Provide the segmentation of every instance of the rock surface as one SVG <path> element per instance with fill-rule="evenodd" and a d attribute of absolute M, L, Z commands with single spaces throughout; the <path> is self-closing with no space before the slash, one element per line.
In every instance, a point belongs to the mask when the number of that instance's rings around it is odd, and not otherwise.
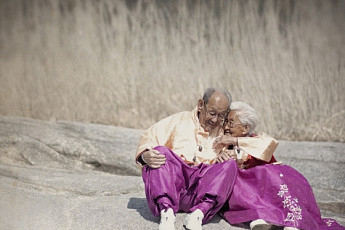
<path fill-rule="evenodd" d="M 104 125 L 57 121 L 52 122 L 12 117 L 0 117 L 0 230 L 15 230 L 20 229 L 31 230 L 62 230 L 66 229 L 77 230 L 105 230 L 158 229 L 158 223 L 159 219 L 152 216 L 147 206 L 144 192 L 144 188 L 140 173 L 133 160 L 137 144 L 142 130 L 138 130 Z M 313 188 L 317 200 L 323 216 L 334 218 L 345 226 L 345 143 L 311 142 L 299 142 L 281 141 L 275 154 L 276 158 L 300 171 L 308 180 Z M 247 225 L 232 226 L 216 215 L 208 224 L 204 225 L 203 230 L 220 229 L 249 229 Z M 182 222 L 186 214 L 177 213 L 177 229 L 183 229 Z"/>

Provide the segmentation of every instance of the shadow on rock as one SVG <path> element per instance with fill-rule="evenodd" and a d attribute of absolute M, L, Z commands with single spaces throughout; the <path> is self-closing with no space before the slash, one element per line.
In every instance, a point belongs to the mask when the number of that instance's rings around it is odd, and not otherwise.
<path fill-rule="evenodd" d="M 129 209 L 134 209 L 146 220 L 157 223 L 159 222 L 159 218 L 158 217 L 154 217 L 148 207 L 146 199 L 144 198 L 131 197 L 129 200 L 127 207 Z"/>

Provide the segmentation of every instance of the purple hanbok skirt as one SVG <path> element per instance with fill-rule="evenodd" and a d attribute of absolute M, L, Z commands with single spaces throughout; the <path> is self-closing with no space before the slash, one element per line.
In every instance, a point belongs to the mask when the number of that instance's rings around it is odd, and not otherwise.
<path fill-rule="evenodd" d="M 268 165 L 259 166 L 246 170 L 239 169 L 236 181 L 233 187 L 233 190 L 227 204 L 227 208 L 221 212 L 222 217 L 231 224 L 236 224 L 250 221 L 258 219 L 263 219 L 277 226 L 288 226 L 306 230 L 344 230 L 345 228 L 341 226 L 333 219 L 322 219 L 321 215 L 312 190 L 307 180 L 297 171 L 286 165 L 276 165 L 266 164 Z"/>

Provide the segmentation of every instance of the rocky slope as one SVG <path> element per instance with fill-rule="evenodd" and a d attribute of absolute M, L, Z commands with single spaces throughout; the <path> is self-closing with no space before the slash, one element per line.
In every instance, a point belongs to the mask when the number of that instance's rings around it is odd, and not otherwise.
<path fill-rule="evenodd" d="M 138 130 L 104 125 L 59 121 L 54 122 L 12 117 L 0 117 L 0 229 L 7 230 L 21 229 L 25 230 L 54 229 L 59 230 L 70 229 L 74 230 L 141 229 L 158 229 L 158 223 L 159 219 L 152 216 L 146 204 L 143 183 L 133 159 L 137 144 L 142 130 Z M 324 217 L 331 217 L 345 225 L 345 143 L 295 142 L 281 141 L 276 153 L 276 158 L 297 169 L 308 179 L 314 190 L 315 195 Z M 247 225 L 237 226 L 232 226 L 217 216 L 202 228 L 206 230 L 217 229 L 248 229 Z M 177 217 L 177 229 L 183 229 L 182 222 L 185 214 L 179 213 Z"/>

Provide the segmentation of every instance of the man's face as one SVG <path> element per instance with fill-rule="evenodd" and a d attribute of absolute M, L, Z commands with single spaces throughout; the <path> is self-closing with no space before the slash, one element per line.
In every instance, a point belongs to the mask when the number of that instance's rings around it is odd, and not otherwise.
<path fill-rule="evenodd" d="M 214 92 L 206 105 L 203 101 L 204 100 L 199 100 L 198 103 L 198 109 L 200 113 L 199 116 L 199 120 L 201 125 L 204 129 L 205 131 L 210 132 L 219 128 L 221 125 L 225 117 L 229 107 L 229 105 L 227 97 L 222 93 L 218 92 Z"/>

